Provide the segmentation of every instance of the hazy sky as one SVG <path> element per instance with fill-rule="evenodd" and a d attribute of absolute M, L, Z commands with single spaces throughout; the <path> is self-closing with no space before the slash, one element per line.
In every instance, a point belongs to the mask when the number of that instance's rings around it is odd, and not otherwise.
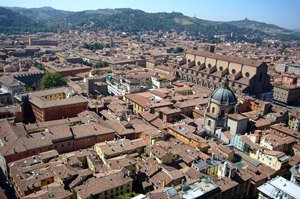
<path fill-rule="evenodd" d="M 263 22 L 272 23 L 287 28 L 300 28 L 300 0 L 0 0 L 0 6 L 14 6 L 31 8 L 36 7 L 50 6 L 57 9 L 76 11 L 91 9 L 108 8 L 129 8 L 140 9 L 149 12 L 173 12 L 171 11 L 181 12 L 186 15 L 193 16 L 204 19 L 221 21 L 238 20 L 246 18 Z"/>

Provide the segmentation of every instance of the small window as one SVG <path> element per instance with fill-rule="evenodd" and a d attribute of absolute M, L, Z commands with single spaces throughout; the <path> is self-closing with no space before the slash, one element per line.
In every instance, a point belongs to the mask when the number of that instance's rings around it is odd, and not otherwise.
<path fill-rule="evenodd" d="M 233 73 L 231 74 L 233 74 L 237 73 L 236 72 L 235 68 L 234 70 L 233 68 L 231 72 Z"/>
<path fill-rule="evenodd" d="M 215 111 L 215 107 L 212 107 L 212 113 L 216 112 Z"/>
<path fill-rule="evenodd" d="M 211 68 L 212 65 L 210 64 L 208 64 L 208 68 Z"/>
<path fill-rule="evenodd" d="M 223 67 L 221 65 L 219 68 L 220 71 L 223 71 Z"/>
<path fill-rule="evenodd" d="M 201 64 L 200 60 L 199 62 L 198 60 L 197 65 L 200 66 Z"/>
<path fill-rule="evenodd" d="M 245 74 L 246 77 L 249 77 L 250 75 L 249 71 L 248 73 L 247 71 Z"/>
<path fill-rule="evenodd" d="M 192 62 L 190 61 L 192 60 L 188 59 L 188 63 Z"/>
<path fill-rule="evenodd" d="M 212 121 L 208 120 L 208 126 L 211 126 L 211 122 Z"/>

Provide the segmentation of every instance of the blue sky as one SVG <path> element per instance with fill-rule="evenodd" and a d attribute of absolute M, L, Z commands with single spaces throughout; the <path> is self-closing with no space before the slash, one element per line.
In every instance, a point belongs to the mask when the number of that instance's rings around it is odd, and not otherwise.
<path fill-rule="evenodd" d="M 195 16 L 199 18 L 211 20 L 222 21 L 238 20 L 246 18 L 263 22 L 270 23 L 283 27 L 292 29 L 295 28 L 300 28 L 300 0 L 0 0 L 0 6 L 14 6 L 31 8 L 36 7 L 50 6 L 57 9 L 77 11 L 90 9 L 107 8 L 129 8 L 140 9 L 149 12 L 173 12 L 171 11 L 181 12 L 186 15 L 191 16 Z"/>

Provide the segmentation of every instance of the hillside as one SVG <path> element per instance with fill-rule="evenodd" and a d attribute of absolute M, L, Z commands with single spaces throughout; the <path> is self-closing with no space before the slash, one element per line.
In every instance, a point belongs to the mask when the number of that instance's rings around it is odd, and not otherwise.
<path fill-rule="evenodd" d="M 44 29 L 44 27 L 42 26 L 37 22 L 25 16 L 14 12 L 9 9 L 4 8 L 0 7 L 0 32 L 5 33 L 11 33 L 28 32 L 32 32 L 43 31 Z"/>
<path fill-rule="evenodd" d="M 293 31 L 298 32 L 300 32 L 300 28 L 297 28 L 293 29 Z"/>
<path fill-rule="evenodd" d="M 258 30 L 270 35 L 282 37 L 292 37 L 290 38 L 297 37 L 295 38 L 300 37 L 300 34 L 295 31 L 290 30 L 271 24 L 269 24 L 252 20 L 250 20 L 246 18 L 246 19 L 243 20 L 226 22 L 225 23 L 241 28 L 245 28 L 254 30 Z"/>
<path fill-rule="evenodd" d="M 197 38 L 206 41 L 212 42 L 219 41 L 220 37 L 230 41 L 239 41 L 258 42 L 268 36 L 273 38 L 289 40 L 294 39 L 300 39 L 300 34 L 292 31 L 281 28 L 277 26 L 254 21 L 246 20 L 227 22 L 218 22 L 189 17 L 177 12 L 167 13 L 163 12 L 159 13 L 148 13 L 140 10 L 136 10 L 128 8 L 114 9 L 106 9 L 90 10 L 75 12 L 57 10 L 49 7 L 35 8 L 28 9 L 12 7 L 13 8 L 1 8 L 10 12 L 10 16 L 14 22 L 10 24 L 6 29 L 4 25 L 9 21 L 4 22 L 0 21 L 0 26 L 4 27 L 0 32 L 23 32 L 28 30 L 21 28 L 24 24 L 18 22 L 26 20 L 27 27 L 33 27 L 32 32 L 36 31 L 37 24 L 40 28 L 48 31 L 55 30 L 59 27 L 86 29 L 92 30 L 105 29 L 109 29 L 117 31 L 125 31 L 134 33 L 144 31 L 156 31 L 160 30 L 167 31 L 173 30 L 179 32 L 186 31 Z"/>
<path fill-rule="evenodd" d="M 31 19 L 38 23 L 41 23 L 45 25 L 52 25 L 57 23 L 61 23 L 61 22 L 64 18 L 64 17 L 73 12 L 68 11 L 58 10 L 55 9 L 50 7 L 32 8 L 29 9 L 17 7 L 10 7 L 12 8 L 7 8 L 21 15 Z"/>

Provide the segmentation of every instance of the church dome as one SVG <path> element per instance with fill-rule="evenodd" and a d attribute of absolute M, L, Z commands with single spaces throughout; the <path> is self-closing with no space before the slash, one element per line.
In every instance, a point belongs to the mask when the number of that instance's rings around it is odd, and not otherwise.
<path fill-rule="evenodd" d="M 227 77 L 224 77 L 223 84 L 221 87 L 214 90 L 211 96 L 211 101 L 218 104 L 223 105 L 234 105 L 238 102 L 237 101 L 236 97 L 233 91 L 228 87 L 228 83 L 229 81 Z"/>

